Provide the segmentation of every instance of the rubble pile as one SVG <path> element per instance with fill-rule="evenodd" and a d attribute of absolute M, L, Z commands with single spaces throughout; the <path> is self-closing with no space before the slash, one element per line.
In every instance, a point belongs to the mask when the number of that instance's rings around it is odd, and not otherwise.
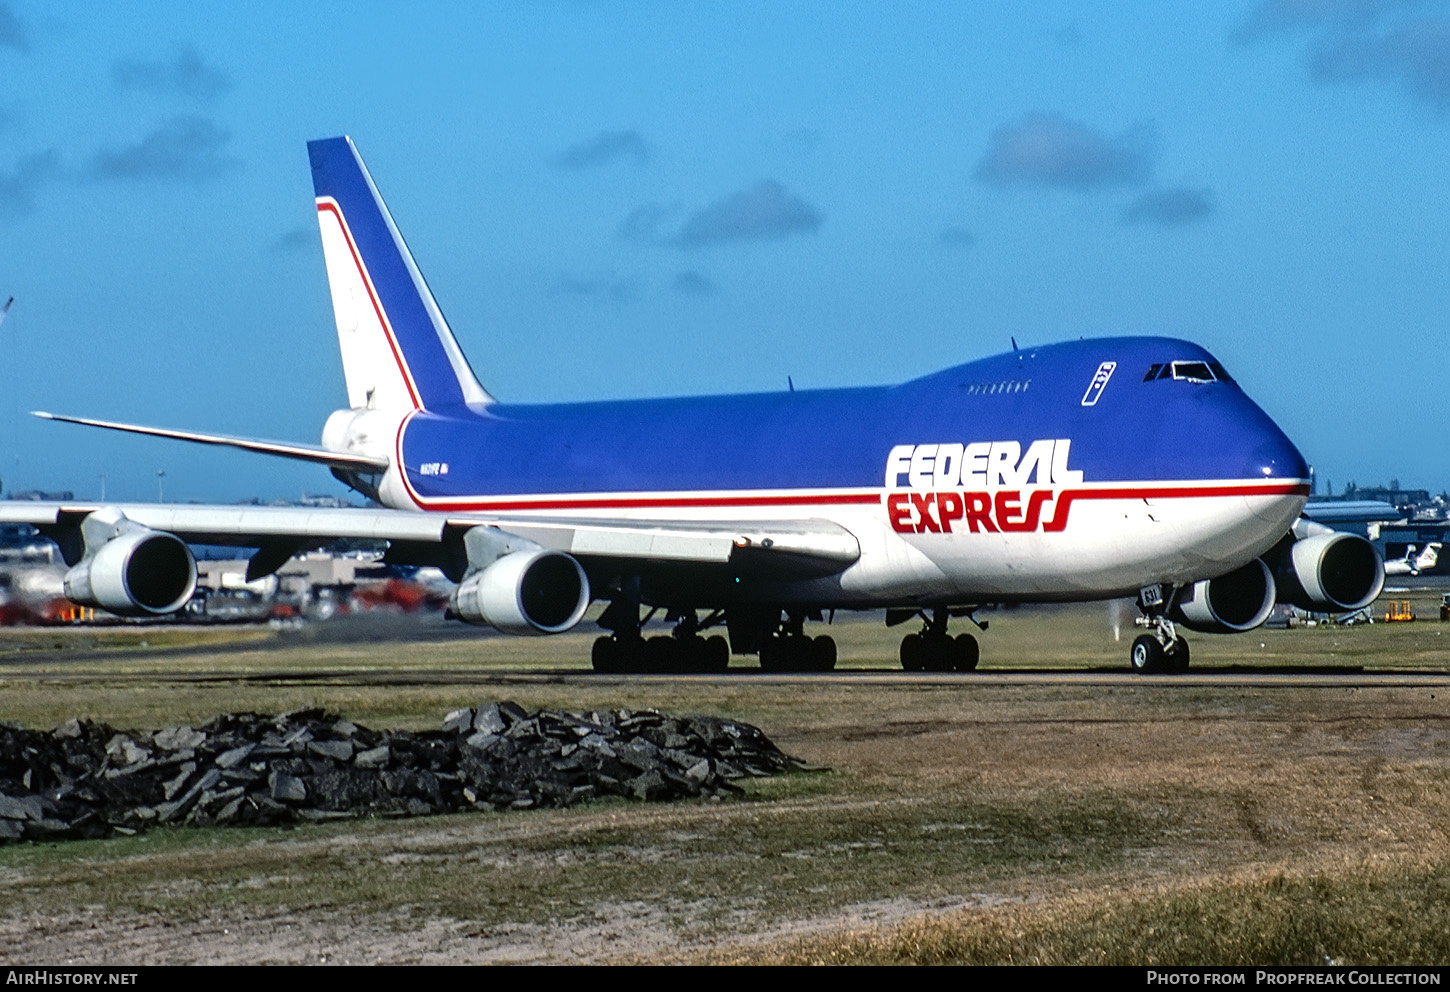
<path fill-rule="evenodd" d="M 598 797 L 619 796 L 651 801 L 739 792 L 730 780 L 803 768 L 752 725 L 706 716 L 672 718 L 654 711 L 532 712 L 508 700 L 451 712 L 438 732 L 376 731 L 316 708 L 279 715 L 224 714 L 200 727 L 171 727 L 152 733 L 118 731 L 104 724 L 73 719 L 46 733 L 0 721 L 0 843 L 31 839 L 82 838 L 135 833 L 158 824 L 263 825 L 375 815 L 416 816 L 482 807 L 494 810 L 568 806 Z"/>

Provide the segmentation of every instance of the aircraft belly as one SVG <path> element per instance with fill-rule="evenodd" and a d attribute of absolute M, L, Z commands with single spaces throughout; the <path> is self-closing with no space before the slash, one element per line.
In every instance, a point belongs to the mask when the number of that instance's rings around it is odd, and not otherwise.
<path fill-rule="evenodd" d="M 1306 499 L 1296 492 L 1244 495 L 1240 484 L 1200 484 L 1219 491 L 1199 496 L 1192 485 L 1140 496 L 1144 486 L 1111 484 L 1072 492 L 1053 490 L 1035 505 L 1028 494 L 1008 493 L 1012 501 L 990 518 L 1003 526 L 968 526 L 970 519 L 955 518 L 936 533 L 903 533 L 907 519 L 927 520 L 929 513 L 906 518 L 890 506 L 896 490 L 750 491 L 559 494 L 511 497 L 499 512 L 509 518 L 566 521 L 585 515 L 595 520 L 660 524 L 671 522 L 747 528 L 751 521 L 826 521 L 844 529 L 859 542 L 860 556 L 838 573 L 812 579 L 759 580 L 751 594 L 780 597 L 782 601 L 885 605 L 913 601 L 1078 600 L 1119 596 L 1157 582 L 1183 583 L 1223 574 L 1267 550 L 1288 531 Z M 478 497 L 476 513 L 487 515 L 491 497 Z M 1028 526 L 1033 529 L 1004 532 L 1006 526 Z"/>
<path fill-rule="evenodd" d="M 1303 496 L 1214 496 L 1165 499 L 1124 499 L 1081 501 L 1073 509 L 1071 522 L 1061 533 L 968 533 L 905 535 L 901 537 L 938 565 L 963 600 L 1010 598 L 1070 599 L 1115 596 L 1156 582 L 1183 583 L 1224 574 L 1267 550 L 1288 531 L 1304 502 Z"/>
<path fill-rule="evenodd" d="M 1173 546 L 1170 528 L 1153 514 L 1144 500 L 1088 502 L 1075 509 L 1072 524 L 1061 533 L 955 533 L 948 535 L 915 535 L 910 538 L 941 567 L 960 596 L 966 599 L 1019 598 L 1072 599 L 1114 594 L 1121 589 L 1148 584 L 1140 579 L 1145 564 L 1152 564 Z"/>

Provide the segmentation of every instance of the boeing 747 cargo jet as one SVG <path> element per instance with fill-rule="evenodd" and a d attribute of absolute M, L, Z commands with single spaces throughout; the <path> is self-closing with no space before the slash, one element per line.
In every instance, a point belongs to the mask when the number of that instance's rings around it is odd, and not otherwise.
<path fill-rule="evenodd" d="M 498 402 L 477 380 L 350 138 L 309 143 L 318 218 L 346 380 L 347 406 L 328 417 L 319 445 L 267 441 L 40 414 L 53 419 L 244 449 L 319 464 L 380 508 L 327 509 L 74 502 L 0 504 L 0 520 L 33 524 L 58 543 L 69 567 L 64 590 L 74 602 L 134 617 L 184 608 L 197 581 L 189 542 L 255 547 L 247 578 L 270 574 L 296 553 L 343 538 L 384 539 L 389 563 L 439 566 L 455 583 L 450 614 L 512 634 L 553 634 L 573 629 L 595 599 L 606 601 L 592 660 L 600 671 L 708 671 L 724 669 L 731 653 L 757 656 L 764 670 L 829 670 L 837 658 L 832 638 L 806 635 L 805 624 L 836 610 L 885 609 L 888 624 L 921 621 L 901 642 L 900 661 L 907 670 L 971 670 L 979 659 L 976 639 L 947 629 L 989 604 L 1137 598 L 1145 631 L 1131 646 L 1131 667 L 1142 672 L 1183 670 L 1190 656 L 1181 630 L 1243 632 L 1262 624 L 1278 600 L 1316 611 L 1348 611 L 1371 603 L 1383 585 L 1384 563 L 1371 543 L 1302 519 L 1310 472 L 1297 448 L 1206 350 L 1183 340 L 1143 337 L 1096 339 L 1017 350 L 892 386 L 687 398 L 535 405 Z M 662 612 L 673 636 L 643 638 L 642 622 Z"/>

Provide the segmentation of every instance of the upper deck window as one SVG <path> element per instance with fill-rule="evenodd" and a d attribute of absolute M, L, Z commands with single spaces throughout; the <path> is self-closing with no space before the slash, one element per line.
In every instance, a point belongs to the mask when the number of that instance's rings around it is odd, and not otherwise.
<path fill-rule="evenodd" d="M 1203 383 L 1218 381 L 1232 383 L 1233 379 L 1218 362 L 1178 361 L 1152 364 L 1145 374 L 1142 381 L 1151 381 L 1157 379 L 1167 379 Z"/>
<path fill-rule="evenodd" d="M 1010 380 L 1006 381 L 983 383 L 962 383 L 961 386 L 971 395 L 995 395 L 1005 393 L 1025 392 L 1030 386 L 1032 380 Z"/>

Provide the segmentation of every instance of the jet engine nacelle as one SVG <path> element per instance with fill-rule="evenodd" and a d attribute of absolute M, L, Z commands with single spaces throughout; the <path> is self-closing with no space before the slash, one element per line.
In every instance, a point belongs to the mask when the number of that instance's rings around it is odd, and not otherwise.
<path fill-rule="evenodd" d="M 77 604 L 100 608 L 122 616 L 152 616 L 175 612 L 187 604 L 196 586 L 197 576 L 195 560 L 188 546 L 174 535 L 146 528 L 116 513 L 107 517 L 107 511 L 96 511 L 82 525 L 87 554 L 67 572 L 62 583 L 65 596 Z"/>
<path fill-rule="evenodd" d="M 1276 588 L 1271 569 L 1260 559 L 1254 559 L 1238 569 L 1217 578 L 1197 582 L 1175 603 L 1172 618 L 1192 630 L 1209 633 L 1237 633 L 1255 628 L 1266 620 L 1275 604 Z"/>
<path fill-rule="evenodd" d="M 464 578 L 451 597 L 452 612 L 468 623 L 492 626 L 505 633 L 517 635 L 554 634 L 568 630 L 581 619 L 591 600 L 588 578 L 577 560 L 565 553 L 538 548 L 511 552 L 501 556 L 484 568 Z"/>
<path fill-rule="evenodd" d="M 1373 544 L 1361 537 L 1326 529 L 1319 531 L 1311 535 L 1276 547 L 1268 557 L 1278 588 L 1278 599 L 1305 610 L 1325 612 L 1354 611 L 1369 605 L 1382 591 L 1385 576 L 1383 559 Z"/>

